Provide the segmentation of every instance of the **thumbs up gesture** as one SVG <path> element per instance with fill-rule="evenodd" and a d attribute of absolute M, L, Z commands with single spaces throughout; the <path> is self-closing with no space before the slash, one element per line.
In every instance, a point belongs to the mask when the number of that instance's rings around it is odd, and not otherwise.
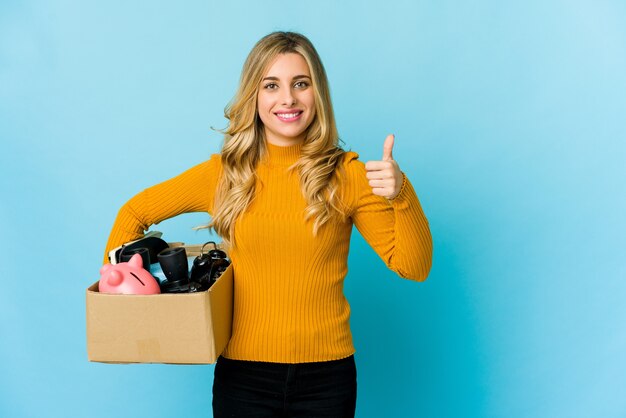
<path fill-rule="evenodd" d="M 392 151 L 394 143 L 394 135 L 388 135 L 385 140 L 383 147 L 383 156 L 381 161 L 368 161 L 365 166 L 367 172 L 366 176 L 369 180 L 369 184 L 372 188 L 373 194 L 385 197 L 390 200 L 396 197 L 399 193 L 402 185 L 403 175 L 392 155 Z"/>

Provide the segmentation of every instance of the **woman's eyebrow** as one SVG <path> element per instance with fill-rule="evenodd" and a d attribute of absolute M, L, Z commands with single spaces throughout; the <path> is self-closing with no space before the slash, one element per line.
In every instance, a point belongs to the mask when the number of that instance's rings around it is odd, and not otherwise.
<path fill-rule="evenodd" d="M 269 80 L 272 81 L 279 81 L 281 80 L 277 77 L 271 76 L 263 78 L 263 81 Z M 311 79 L 311 77 L 307 75 L 297 75 L 292 78 L 292 80 L 293 80 L 305 78 Z"/>

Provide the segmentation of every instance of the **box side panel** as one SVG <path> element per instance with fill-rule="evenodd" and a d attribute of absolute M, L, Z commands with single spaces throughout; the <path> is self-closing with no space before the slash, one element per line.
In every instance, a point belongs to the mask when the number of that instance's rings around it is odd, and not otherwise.
<path fill-rule="evenodd" d="M 211 362 L 213 355 L 212 345 L 207 343 L 211 337 L 205 313 L 207 309 L 206 295 L 199 293 L 186 294 L 136 295 L 111 295 L 87 291 L 87 336 L 88 356 L 90 361 L 112 362 L 167 363 L 181 363 L 204 364 Z"/>
<path fill-rule="evenodd" d="M 210 316 L 214 341 L 215 359 L 222 353 L 231 338 L 232 328 L 234 293 L 234 283 L 233 268 L 231 264 L 226 270 L 209 290 L 210 308 L 211 315 Z"/>

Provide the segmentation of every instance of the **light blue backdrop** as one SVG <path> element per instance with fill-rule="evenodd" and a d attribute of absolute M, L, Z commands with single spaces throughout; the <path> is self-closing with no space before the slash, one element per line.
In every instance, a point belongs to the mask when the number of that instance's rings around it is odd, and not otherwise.
<path fill-rule="evenodd" d="M 0 341 L 0 417 L 149 417 L 210 416 L 213 366 L 107 365 L 87 362 L 85 336 L 85 288 L 96 280 L 104 246 L 118 208 L 137 191 L 184 171 L 219 149 L 221 137 L 209 127 L 224 128 L 223 108 L 235 91 L 243 60 L 257 39 L 273 30 L 298 30 L 311 37 L 327 67 L 341 138 L 365 160 L 381 158 L 385 134 L 396 133 L 395 158 L 414 184 L 429 219 L 435 243 L 434 266 L 426 283 L 416 283 L 397 278 L 354 231 L 346 289 L 351 305 L 359 378 L 358 417 L 626 417 L 626 241 L 626 169 L 626 7 L 622 1 L 357 1 L 280 2 L 3 0 L 0 4 Z M 174 240 L 203 243 L 209 236 L 190 228 L 207 221 L 206 215 L 192 214 L 164 222 L 156 228 Z"/>

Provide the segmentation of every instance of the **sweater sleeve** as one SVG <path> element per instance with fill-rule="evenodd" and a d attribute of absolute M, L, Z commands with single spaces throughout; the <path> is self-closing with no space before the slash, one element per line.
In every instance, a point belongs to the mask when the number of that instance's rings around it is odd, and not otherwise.
<path fill-rule="evenodd" d="M 135 195 L 120 208 L 109 236 L 104 255 L 104 263 L 108 262 L 108 255 L 109 251 L 127 242 L 141 238 L 150 226 L 183 213 L 196 212 L 212 212 L 214 194 L 221 165 L 220 154 L 213 154 L 210 159 L 191 168 L 175 177 L 148 188 Z"/>
<path fill-rule="evenodd" d="M 399 194 L 392 200 L 374 194 L 366 176 L 365 164 L 357 159 L 359 155 L 353 152 L 348 152 L 346 158 L 346 170 L 348 178 L 348 192 L 351 203 L 351 215 L 355 226 L 364 238 L 390 269 L 397 273 L 400 277 L 423 282 L 427 277 L 431 268 L 433 247 L 429 225 L 413 187 L 407 176 L 403 172 L 403 182 Z"/>

